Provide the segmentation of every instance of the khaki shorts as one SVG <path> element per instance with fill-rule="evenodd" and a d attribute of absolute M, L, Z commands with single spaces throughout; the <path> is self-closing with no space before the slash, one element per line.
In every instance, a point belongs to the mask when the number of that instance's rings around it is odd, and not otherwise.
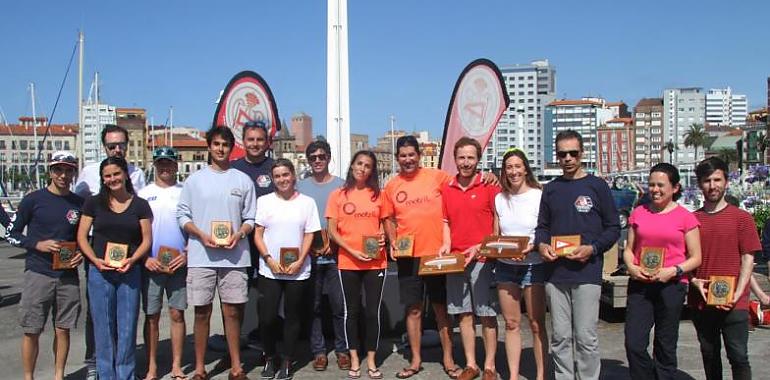
<path fill-rule="evenodd" d="M 79 280 L 77 276 L 70 276 L 52 277 L 29 270 L 24 273 L 24 281 L 20 304 L 20 326 L 25 334 L 40 334 L 44 329 L 49 312 L 52 313 L 54 326 L 61 329 L 71 329 L 76 326 L 80 311 L 80 297 Z"/>
<path fill-rule="evenodd" d="M 197 267 L 189 267 L 187 273 L 186 283 L 187 289 L 187 304 L 194 306 L 203 306 L 212 304 L 214 298 L 215 290 L 218 290 L 219 295 L 221 302 L 229 304 L 242 304 L 248 302 L 248 279 L 246 268 L 219 268 Z"/>

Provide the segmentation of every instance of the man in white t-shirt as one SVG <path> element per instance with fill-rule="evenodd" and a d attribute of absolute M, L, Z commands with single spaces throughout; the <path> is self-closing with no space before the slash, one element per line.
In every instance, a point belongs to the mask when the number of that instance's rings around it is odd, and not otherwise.
<path fill-rule="evenodd" d="M 145 314 L 144 336 L 147 358 L 147 367 L 146 380 L 157 378 L 157 364 L 156 360 L 159 337 L 159 324 L 164 292 L 168 301 L 168 310 L 171 323 L 171 338 L 172 358 L 171 377 L 184 377 L 181 363 L 185 332 L 184 312 L 187 307 L 186 292 L 186 238 L 177 221 L 176 213 L 183 186 L 177 182 L 177 151 L 170 147 L 164 146 L 153 150 L 153 164 L 155 171 L 155 181 L 138 191 L 138 195 L 147 200 L 153 212 L 152 232 L 153 240 L 150 255 L 145 261 L 145 269 L 143 275 L 142 302 Z"/>
<path fill-rule="evenodd" d="M 101 138 L 102 144 L 108 157 L 126 157 L 129 139 L 127 130 L 119 126 L 107 123 L 101 133 Z M 95 162 L 87 165 L 82 169 L 75 184 L 75 193 L 85 198 L 98 193 L 101 185 L 100 172 L 100 166 L 101 162 Z M 146 185 L 144 170 L 129 163 L 128 168 L 131 181 L 135 193 Z"/>
<path fill-rule="evenodd" d="M 126 157 L 129 138 L 127 130 L 117 125 L 106 124 L 101 132 L 101 138 L 102 144 L 108 157 Z M 85 199 L 98 193 L 102 182 L 100 176 L 100 162 L 94 162 L 83 167 L 75 184 L 74 192 Z M 86 287 L 86 304 L 84 305 L 86 312 L 85 334 L 86 346 L 85 358 L 84 362 L 87 366 L 86 380 L 96 380 L 97 376 L 94 352 L 95 346 L 92 320 L 89 305 L 88 307 L 89 295 Z M 145 186 L 145 175 L 141 169 L 129 163 L 128 168 L 134 192 L 136 192 Z M 88 272 L 88 264 L 86 260 L 86 276 Z"/>

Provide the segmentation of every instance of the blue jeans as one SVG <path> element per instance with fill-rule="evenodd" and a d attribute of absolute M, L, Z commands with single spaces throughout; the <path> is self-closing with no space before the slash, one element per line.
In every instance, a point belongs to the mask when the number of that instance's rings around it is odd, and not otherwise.
<path fill-rule="evenodd" d="M 138 313 L 141 290 L 141 271 L 139 267 L 134 266 L 126 273 L 119 273 L 115 271 L 100 272 L 95 266 L 89 266 L 88 287 L 90 295 L 90 307 L 93 318 L 94 331 L 96 347 L 96 361 L 99 380 L 133 380 L 135 376 L 135 355 Z"/>
<path fill-rule="evenodd" d="M 332 323 L 334 334 L 334 349 L 336 353 L 347 353 L 348 349 L 345 337 L 345 310 L 343 292 L 338 268 L 336 263 L 322 264 L 317 264 L 314 262 L 311 281 L 313 285 L 313 292 L 314 296 L 313 307 L 313 316 L 311 324 L 311 333 L 310 342 L 311 350 L 314 355 L 326 354 L 326 344 L 322 329 L 322 320 L 324 316 L 322 314 L 322 298 L 325 293 L 328 297 L 331 311 Z"/>

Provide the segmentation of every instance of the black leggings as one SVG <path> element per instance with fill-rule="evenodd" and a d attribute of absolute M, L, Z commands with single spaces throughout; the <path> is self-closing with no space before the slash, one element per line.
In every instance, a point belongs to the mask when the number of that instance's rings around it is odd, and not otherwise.
<path fill-rule="evenodd" d="M 265 356 L 271 358 L 275 356 L 278 337 L 278 309 L 282 294 L 284 299 L 284 324 L 283 329 L 284 357 L 289 360 L 294 356 L 296 343 L 299 337 L 301 325 L 300 321 L 301 307 L 305 293 L 305 288 L 308 282 L 307 280 L 280 280 L 267 278 L 260 275 L 257 284 L 259 292 L 257 305 L 259 320 L 259 327 Z"/>
<path fill-rule="evenodd" d="M 344 294 L 346 311 L 345 316 L 346 338 L 349 349 L 360 350 L 359 328 L 359 321 L 361 306 L 361 296 L 363 287 L 366 303 L 364 310 L 366 326 L 365 335 L 365 351 L 377 351 L 380 333 L 380 309 L 385 277 L 385 269 L 378 270 L 339 270 Z"/>

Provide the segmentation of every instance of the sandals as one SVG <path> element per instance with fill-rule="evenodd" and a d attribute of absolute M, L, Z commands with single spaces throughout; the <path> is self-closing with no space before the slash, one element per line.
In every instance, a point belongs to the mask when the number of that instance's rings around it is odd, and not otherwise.
<path fill-rule="evenodd" d="M 368 369 L 367 370 L 367 374 L 370 379 L 379 380 L 379 379 L 383 379 L 383 375 L 379 368 L 370 368 Z"/>
<path fill-rule="evenodd" d="M 187 376 L 183 374 L 181 375 L 172 375 L 169 377 L 173 380 L 187 380 Z"/>
<path fill-rule="evenodd" d="M 455 364 L 453 368 L 442 367 L 445 373 L 449 378 L 454 380 L 457 379 L 462 372 L 462 368 L 456 365 Z"/>
<path fill-rule="evenodd" d="M 352 369 L 348 370 L 348 379 L 359 379 L 361 376 L 361 368 L 355 369 L 350 368 Z"/>
<path fill-rule="evenodd" d="M 416 375 L 422 371 L 424 367 L 420 366 L 419 368 L 415 369 L 416 368 L 407 367 L 403 368 L 401 372 L 396 373 L 396 377 L 399 379 L 407 379 Z"/>

